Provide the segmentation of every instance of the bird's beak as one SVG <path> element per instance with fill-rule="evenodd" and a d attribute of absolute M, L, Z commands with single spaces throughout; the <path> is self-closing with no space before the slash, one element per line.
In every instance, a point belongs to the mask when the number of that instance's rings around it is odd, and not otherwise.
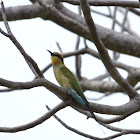
<path fill-rule="evenodd" d="M 52 57 L 53 53 L 51 51 L 47 50 L 51 55 Z"/>

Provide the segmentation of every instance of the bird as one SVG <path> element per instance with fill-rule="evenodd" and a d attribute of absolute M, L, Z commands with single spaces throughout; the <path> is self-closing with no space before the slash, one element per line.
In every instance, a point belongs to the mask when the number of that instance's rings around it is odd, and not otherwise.
<path fill-rule="evenodd" d="M 65 88 L 68 93 L 74 98 L 76 102 L 80 103 L 85 109 L 89 111 L 93 118 L 100 124 L 90 107 L 89 103 L 84 95 L 81 87 L 78 80 L 77 79 L 73 73 L 65 66 L 63 58 L 63 55 L 57 52 L 52 52 L 49 50 L 47 50 L 51 55 L 52 64 L 55 77 L 57 81 L 60 85 L 61 87 Z"/>

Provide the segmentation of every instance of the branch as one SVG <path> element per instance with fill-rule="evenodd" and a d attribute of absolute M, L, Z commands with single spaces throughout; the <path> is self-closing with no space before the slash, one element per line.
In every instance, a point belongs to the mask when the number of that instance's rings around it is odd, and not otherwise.
<path fill-rule="evenodd" d="M 44 11 L 44 8 L 43 8 L 37 4 L 32 4 L 34 5 L 17 6 L 11 7 L 6 7 L 5 9 L 8 21 L 19 20 L 28 19 L 37 18 L 35 17 L 40 17 L 44 18 L 46 17 L 47 19 L 47 15 L 50 15 Z M 0 21 L 4 20 L 2 18 L 2 10 L 0 7 Z"/>
<path fill-rule="evenodd" d="M 132 113 L 125 115 L 121 115 L 110 119 L 106 119 L 99 117 L 96 118 L 100 120 L 99 121 L 105 124 L 111 124 L 109 123 L 119 122 L 125 119 L 135 113 L 134 111 L 133 113 Z"/>
<path fill-rule="evenodd" d="M 124 32 L 124 29 L 127 18 L 129 9 L 127 8 L 125 12 L 125 13 L 122 25 L 121 32 Z"/>
<path fill-rule="evenodd" d="M 140 11 L 136 10 L 137 9 L 130 8 L 129 10 L 135 14 L 139 16 L 140 16 Z"/>
<path fill-rule="evenodd" d="M 113 19 L 113 16 L 112 16 L 110 9 L 109 9 L 109 14 L 104 14 L 103 12 L 98 12 L 99 11 L 93 10 L 91 9 L 91 12 L 93 12 L 102 16 Z M 126 27 L 124 26 L 124 31 L 128 32 L 130 35 L 133 35 L 133 36 L 139 37 L 136 33 L 133 32 L 129 27 Z M 115 23 L 118 24 L 121 27 L 121 23 L 117 19 L 115 19 Z M 108 7 L 109 8 L 109 7 Z"/>
<path fill-rule="evenodd" d="M 13 89 L 30 89 L 35 87 L 39 87 L 42 86 L 46 88 L 50 91 L 54 93 L 56 95 L 62 100 L 65 101 L 67 101 L 73 98 L 66 92 L 66 90 L 50 82 L 44 78 L 35 79 L 35 80 L 28 82 L 15 82 L 7 80 L 0 78 L 0 86 L 2 86 Z"/>
<path fill-rule="evenodd" d="M 125 132 L 127 134 L 140 134 L 140 130 L 136 129 L 124 129 L 116 127 L 106 124 L 102 124 L 103 126 L 111 130 L 119 132 Z"/>
<path fill-rule="evenodd" d="M 98 1 L 92 0 L 88 0 L 88 4 L 92 6 L 116 6 L 125 7 L 140 8 L 140 3 L 137 1 L 125 1 L 117 0 L 119 1 L 109 0 L 106 1 L 102 0 Z M 78 0 L 57 0 L 60 2 L 64 2 L 75 5 L 80 5 L 80 1 Z"/>
<path fill-rule="evenodd" d="M 77 78 L 80 80 L 82 78 L 81 75 L 81 56 L 80 55 L 76 55 L 75 60 L 76 74 Z M 79 50 L 80 40 L 80 36 L 77 36 L 77 40 L 75 50 Z"/>
<path fill-rule="evenodd" d="M 112 26 L 112 30 L 116 29 L 115 28 L 116 21 L 117 11 L 117 7 L 115 5 L 114 10 L 114 12 L 112 17 L 113 21 Z"/>
<path fill-rule="evenodd" d="M 42 86 L 46 88 L 50 91 L 54 93 L 58 97 L 62 100 L 68 102 L 66 101 L 71 101 L 70 106 L 76 108 L 80 108 L 78 109 L 86 110 L 79 104 L 77 104 L 73 98 L 68 94 L 66 90 L 54 84 L 43 78 L 36 79 L 30 82 L 14 82 L 2 79 L 1 77 L 0 80 L 0 85 L 3 86 L 14 89 L 32 89 L 30 88 L 38 87 Z M 131 101 L 126 104 L 119 106 L 113 106 L 101 104 L 93 103 L 90 102 L 91 109 L 95 112 L 103 114 L 119 115 L 123 115 L 135 112 L 138 112 L 140 109 L 140 99 L 139 97 L 135 97 L 137 98 L 131 99 Z M 88 116 L 90 116 L 89 114 Z"/>
<path fill-rule="evenodd" d="M 64 122 L 58 117 L 55 115 L 53 115 L 56 120 L 66 128 L 71 131 L 80 135 L 84 137 L 96 140 L 100 140 L 100 138 L 93 136 L 92 136 L 88 134 L 82 133 L 84 132 L 79 131 L 74 128 L 71 127 Z M 51 109 L 47 106 L 46 106 L 49 111 Z"/>
<path fill-rule="evenodd" d="M 57 112 L 62 109 L 66 107 L 67 105 L 67 103 L 65 102 L 63 102 L 61 103 L 52 109 L 47 113 L 46 113 L 42 116 L 34 121 L 31 122 L 20 126 L 12 127 L 0 127 L 0 132 L 14 133 L 15 132 L 24 131 L 28 129 L 32 128 L 42 123 L 47 120 Z"/>
<path fill-rule="evenodd" d="M 119 122 L 125 119 L 135 113 L 136 112 L 131 112 L 125 115 L 119 115 L 119 116 L 108 119 L 103 118 L 97 115 L 95 115 L 96 117 L 99 121 L 100 123 L 101 121 L 101 125 L 103 123 L 104 124 L 108 124 L 116 122 Z M 75 110 L 85 115 L 89 118 L 91 118 L 92 117 L 90 113 L 87 111 L 75 108 L 74 107 Z M 121 105 L 121 107 L 122 107 L 122 106 Z"/>
<path fill-rule="evenodd" d="M 63 125 L 61 126 L 63 126 L 69 130 L 75 133 L 77 133 L 77 134 L 90 139 L 99 140 L 107 140 L 112 139 L 118 137 L 122 135 L 129 134 L 136 134 L 134 133 L 139 134 L 140 132 L 140 130 L 131 130 L 121 129 L 114 127 L 113 127 L 109 125 L 103 124 L 102 122 L 102 126 L 103 125 L 109 129 L 116 131 L 117 130 L 123 130 L 121 131 L 120 132 L 120 133 L 110 136 L 103 138 L 96 137 L 82 132 L 76 129 L 71 127 L 64 122 L 58 117 L 54 114 L 55 115 L 53 115 L 56 120 L 61 124 Z M 51 109 L 47 106 L 46 106 L 49 111 Z"/>
<path fill-rule="evenodd" d="M 86 25 L 85 21 L 83 17 L 76 14 L 71 11 L 62 5 L 62 4 L 56 9 L 52 6 L 51 5 L 51 9 L 45 9 L 36 3 L 36 4 L 24 6 L 20 6 L 6 8 L 7 19 L 11 21 L 15 20 L 28 19 L 39 17 L 43 18 L 45 20 L 50 20 L 63 27 L 68 30 L 89 40 L 91 40 L 90 36 L 89 38 L 89 33 L 87 27 L 84 25 Z M 97 31 L 103 42 L 106 47 L 111 50 L 122 53 L 138 57 L 140 57 L 140 42 L 139 38 L 121 33 L 116 32 L 103 27 L 98 25 L 96 25 L 97 29 Z M 48 0 L 46 0 L 46 3 L 48 3 Z M 0 20 L 2 20 L 1 16 L 0 16 Z M 1 15 L 1 9 L 0 11 L 0 15 Z M 118 43 L 113 43 L 116 42 Z"/>
<path fill-rule="evenodd" d="M 131 55 L 134 54 L 134 56 L 140 57 L 139 51 L 140 53 L 140 47 L 139 49 L 140 42 L 139 38 L 133 37 L 135 36 L 125 35 L 126 34 L 116 32 L 112 30 L 110 30 L 101 26 L 97 25 L 96 24 L 97 30 L 97 31 L 103 42 L 106 47 L 107 48 L 117 52 L 123 53 Z M 67 29 L 89 40 L 91 40 L 91 38 L 89 36 L 89 32 L 87 28 L 85 29 L 84 27 L 86 27 L 85 24 L 86 26 L 85 20 L 81 17 L 74 13 L 68 9 L 61 5 L 58 10 L 62 13 L 64 14 L 62 20 L 61 18 L 61 23 L 60 20 L 59 22 L 60 18 L 55 19 L 55 18 L 53 15 L 52 21 L 53 21 L 61 26 L 62 26 Z M 69 17 L 75 21 L 76 21 L 81 24 L 81 25 L 77 24 L 75 25 L 74 23 L 76 22 L 73 22 L 66 17 Z M 82 24 L 83 26 L 81 30 L 81 26 Z M 75 27 L 75 30 L 72 29 Z M 133 40 L 134 38 L 135 40 L 135 41 Z M 116 42 L 118 43 L 113 43 Z"/>
<path fill-rule="evenodd" d="M 80 55 L 76 55 L 75 60 L 75 61 L 76 75 L 79 80 L 82 78 L 81 73 L 81 65 L 82 61 L 81 60 L 81 56 Z M 79 35 L 78 34 L 77 39 L 75 47 L 75 50 L 79 50 L 80 43 L 81 39 Z M 81 15 L 81 9 L 82 8 L 78 7 L 78 14 Z"/>
<path fill-rule="evenodd" d="M 109 56 L 108 52 L 105 48 L 104 45 L 100 39 L 100 37 L 99 37 L 97 32 L 96 29 L 94 22 L 92 19 L 90 11 L 90 8 L 86 0 L 80 0 L 81 5 L 84 15 L 87 25 L 89 29 L 90 35 L 92 40 L 95 44 L 99 52 L 100 57 L 104 64 L 106 68 L 114 80 L 122 87 L 124 91 L 128 94 L 129 98 L 132 98 L 138 95 L 138 94 L 125 79 L 124 80 L 122 76 L 121 76 L 112 62 L 112 61 Z"/>
<path fill-rule="evenodd" d="M 108 72 L 106 72 L 106 73 L 98 76 L 92 79 L 92 80 L 99 81 L 100 81 L 110 76 Z"/>
<path fill-rule="evenodd" d="M 7 21 L 6 13 L 5 12 L 5 8 L 3 2 L 1 2 L 2 11 L 2 15 L 6 29 L 7 29 L 8 34 L 5 33 L 5 34 L 4 33 L 4 30 L 3 32 L 1 28 L 0 32 L 1 30 L 4 35 L 6 35 L 6 37 L 9 37 L 10 39 L 14 44 L 23 56 L 25 59 L 28 65 L 32 71 L 35 75 L 36 76 L 41 77 L 39 78 L 43 78 L 44 77 L 37 64 L 25 51 L 21 45 L 17 40 L 13 34 L 12 33 L 9 25 Z"/>
<path fill-rule="evenodd" d="M 115 92 L 113 93 L 118 92 L 123 92 L 123 90 L 116 82 L 112 81 L 104 81 L 94 80 L 90 80 L 86 78 L 82 78 L 84 79 L 80 80 L 80 84 L 82 88 L 84 91 L 88 90 L 95 91 L 103 93 L 108 92 Z"/>
<path fill-rule="evenodd" d="M 111 136 L 109 136 L 103 139 L 104 140 L 108 140 L 119 137 L 120 136 L 128 134 L 126 133 L 128 132 L 125 131 L 121 132 L 117 134 L 115 134 Z"/>
<path fill-rule="evenodd" d="M 44 83 L 48 81 L 43 78 L 37 79 L 33 81 L 29 82 L 15 82 L 7 80 L 0 78 L 0 86 L 2 86 L 13 89 L 29 89 L 40 86 L 43 86 Z"/>
<path fill-rule="evenodd" d="M 101 92 L 103 93 L 108 92 L 123 92 L 122 88 L 115 82 L 113 81 L 101 81 L 101 78 L 105 78 L 110 75 L 108 74 L 104 75 L 100 77 L 97 77 L 93 79 L 89 79 L 83 78 L 81 76 L 80 83 L 83 90 L 89 90 Z M 128 72 L 128 76 L 126 80 L 134 87 L 140 80 L 140 69 L 136 67 L 129 66 L 123 63 L 116 61 L 112 60 L 112 61 L 115 65 L 117 67 L 127 71 Z M 100 59 L 98 53 L 95 51 L 87 47 L 88 48 L 85 48 L 78 50 L 66 53 L 63 54 L 64 58 L 65 58 L 77 55 L 88 54 L 92 56 L 98 58 L 96 59 Z M 42 70 L 42 74 L 43 73 L 50 68 L 51 64 L 50 64 Z"/>

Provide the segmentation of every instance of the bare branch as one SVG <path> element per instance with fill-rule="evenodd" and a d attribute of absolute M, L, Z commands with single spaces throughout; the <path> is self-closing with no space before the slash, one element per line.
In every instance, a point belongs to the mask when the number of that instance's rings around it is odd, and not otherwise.
<path fill-rule="evenodd" d="M 6 89 L 0 89 L 0 91 L 1 93 L 14 91 L 14 89 L 10 89 L 8 88 Z"/>
<path fill-rule="evenodd" d="M 28 82 L 14 82 L 2 79 L 1 77 L 0 80 L 0 85 L 3 86 L 14 89 L 30 89 L 35 87 L 42 86 L 46 88 L 52 92 L 56 95 L 61 99 L 64 101 L 71 101 L 70 105 L 73 107 L 78 108 L 84 110 L 86 109 L 81 106 L 81 105 L 76 103 L 74 99 L 68 94 L 66 90 L 50 82 L 43 78 L 35 79 L 34 81 Z M 113 106 L 105 105 L 101 104 L 93 103 L 90 102 L 90 105 L 93 111 L 99 113 L 107 114 L 118 115 L 123 115 L 139 111 L 140 109 L 140 101 L 139 97 L 135 97 L 137 98 L 131 100 L 129 103 L 119 106 Z M 90 116 L 91 117 L 89 112 L 88 116 Z"/>
<path fill-rule="evenodd" d="M 106 72 L 106 73 L 98 76 L 92 79 L 93 80 L 101 81 L 102 80 L 110 76 L 108 72 Z"/>
<path fill-rule="evenodd" d="M 74 128 L 71 127 L 64 122 L 58 117 L 55 115 L 53 115 L 57 121 L 63 125 L 63 126 L 69 130 L 82 136 L 88 138 L 98 140 L 100 140 L 100 138 L 93 136 L 92 136 L 88 134 L 82 133 L 84 132 L 79 131 Z M 46 106 L 49 111 L 51 109 L 47 106 Z"/>
<path fill-rule="evenodd" d="M 43 78 L 39 78 L 29 82 L 15 82 L 7 80 L 0 78 L 0 86 L 2 86 L 13 89 L 30 89 L 35 87 L 39 87 L 42 86 L 46 88 L 50 91 L 54 93 L 61 99 L 64 101 L 66 101 L 70 99 L 72 99 L 72 98 L 66 91 L 66 90 L 60 87 L 59 87 L 56 85 Z"/>
<path fill-rule="evenodd" d="M 0 31 L 4 36 L 9 37 L 9 35 L 0 28 Z"/>
<path fill-rule="evenodd" d="M 76 63 L 75 62 L 76 71 L 76 75 L 79 80 L 81 79 L 81 56 L 80 55 L 76 55 L 75 61 Z M 79 50 L 80 38 L 80 36 L 78 36 L 77 39 L 75 50 Z"/>
<path fill-rule="evenodd" d="M 91 38 L 95 44 L 99 52 L 100 57 L 102 60 L 106 68 L 112 77 L 123 89 L 128 95 L 131 99 L 132 98 L 138 95 L 138 94 L 124 78 L 123 80 L 123 78 L 119 73 L 112 62 L 106 49 L 105 49 L 104 45 L 100 39 L 97 33 L 95 25 L 93 20 L 92 19 L 89 6 L 86 0 L 80 0 L 82 9 L 83 11 L 86 22 L 89 29 L 90 34 Z"/>
<path fill-rule="evenodd" d="M 109 137 L 102 139 L 104 140 L 108 140 L 119 137 L 120 136 L 128 134 L 126 131 L 122 131 L 124 132 L 121 132 L 117 134 L 111 135 L 113 136 L 107 136 Z"/>
<path fill-rule="evenodd" d="M 111 119 L 105 119 L 102 121 L 101 122 L 105 123 L 103 124 L 108 124 L 116 122 L 119 122 L 125 119 L 135 113 L 136 112 L 125 115 L 118 116 Z"/>
<path fill-rule="evenodd" d="M 91 80 L 84 78 L 80 81 L 80 84 L 83 90 L 86 91 L 86 90 L 95 91 L 103 93 L 110 92 L 115 92 L 113 93 L 118 92 L 123 92 L 123 90 L 116 82 L 110 81 L 103 81 L 95 80 Z"/>
<path fill-rule="evenodd" d="M 95 10 L 91 9 L 91 12 L 93 12 L 100 15 L 105 17 L 109 17 L 110 19 L 111 15 L 110 14 L 106 14 L 102 12 L 99 12 Z"/>
<path fill-rule="evenodd" d="M 0 78 L 0 86 L 9 87 L 7 88 L 16 89 L 29 89 L 40 86 L 43 86 L 43 83 L 47 82 L 45 81 L 48 81 L 43 78 L 37 79 L 33 81 L 29 82 L 15 82 L 7 80 Z"/>
<path fill-rule="evenodd" d="M 113 18 L 112 29 L 114 30 L 115 29 L 116 17 L 117 11 L 117 7 L 114 8 Z"/>
<path fill-rule="evenodd" d="M 102 125 L 111 130 L 119 132 L 124 132 L 124 130 L 126 134 L 140 134 L 140 130 L 136 129 L 124 129 L 116 127 L 106 124 L 102 124 Z"/>
<path fill-rule="evenodd" d="M 91 9 L 91 12 L 93 12 L 102 16 L 107 17 L 113 19 L 113 16 L 109 13 L 110 14 L 105 14 Z M 129 34 L 134 36 L 138 37 L 140 37 L 129 28 L 124 26 L 124 31 L 128 32 Z M 116 19 L 114 19 L 114 22 L 121 27 L 121 23 Z M 111 12 L 111 11 L 110 10 L 110 12 Z"/>
<path fill-rule="evenodd" d="M 36 75 L 34 76 L 37 76 L 41 78 L 43 78 L 44 77 L 39 68 L 37 64 L 25 51 L 22 47 L 21 44 L 20 44 L 12 33 L 8 23 L 7 20 L 7 19 L 4 6 L 3 2 L 1 2 L 2 11 L 2 15 L 4 22 L 6 28 L 8 33 L 8 36 L 10 39 L 15 45 L 20 52 L 22 54 L 26 61 L 29 66 L 34 74 Z"/>
<path fill-rule="evenodd" d="M 129 9 L 127 8 L 125 12 L 125 13 L 122 25 L 121 32 L 125 31 L 124 30 L 125 25 L 127 18 Z"/>
<path fill-rule="evenodd" d="M 130 11 L 139 16 L 140 16 L 140 11 L 137 10 L 133 8 L 129 8 Z"/>
<path fill-rule="evenodd" d="M 44 73 L 53 65 L 51 63 L 45 67 L 41 70 L 42 72 L 43 73 Z"/>
<path fill-rule="evenodd" d="M 92 6 L 116 6 L 125 7 L 140 8 L 140 3 L 137 1 L 120 1 L 122 0 L 116 1 L 112 0 L 106 1 L 102 0 L 98 1 L 92 0 L 88 0 L 88 4 Z M 75 5 L 80 5 L 80 1 L 78 0 L 59 0 L 57 1 L 61 2 L 59 1 L 69 3 Z"/>
<path fill-rule="evenodd" d="M 97 76 L 94 80 L 94 78 L 90 80 L 85 78 L 82 78 L 80 81 L 81 86 L 83 89 L 84 90 L 89 90 L 96 91 L 104 93 L 107 92 L 112 92 L 110 93 L 115 92 L 113 93 L 118 92 L 123 92 L 122 88 L 116 83 L 112 81 L 100 81 L 101 79 L 99 80 Z M 112 61 L 115 65 L 117 67 L 127 71 L 129 73 L 127 79 L 130 84 L 134 87 L 140 80 L 140 72 L 139 68 L 134 67 L 130 66 L 127 65 L 117 61 L 113 61 L 112 59 Z M 99 59 L 98 53 L 95 51 L 89 48 L 85 48 L 75 51 L 67 53 L 65 53 L 63 54 L 64 58 L 76 55 L 85 54 L 85 53 L 93 56 L 94 57 L 98 58 Z M 41 71 L 44 72 L 45 72 L 45 69 L 48 70 L 46 69 L 50 68 L 51 64 L 49 65 L 45 68 Z M 107 75 L 103 75 L 102 79 L 103 78 L 104 78 L 108 77 L 108 73 Z"/>
<path fill-rule="evenodd" d="M 40 17 L 44 19 L 50 20 L 63 27 L 68 30 L 81 36 L 89 40 L 91 40 L 86 26 L 85 20 L 80 16 L 74 13 L 62 5 L 58 5 L 60 6 L 56 9 L 51 6 L 49 6 L 53 8 L 49 9 L 45 9 L 43 8 L 37 4 L 32 4 L 34 5 L 23 6 L 17 7 L 19 6 L 15 7 L 6 8 L 6 11 L 8 20 L 12 20 L 28 19 L 38 17 Z M 98 25 L 96 25 L 98 33 L 102 40 L 104 44 L 107 48 L 115 51 L 118 52 L 131 55 L 133 56 L 140 57 L 140 42 L 139 38 L 134 37 L 129 35 L 129 36 L 122 33 L 115 32 L 113 31 Z M 2 20 L 1 16 L 0 15 L 0 20 Z M 1 10 L 0 13 L 1 15 Z M 118 43 L 113 43 L 116 42 Z"/>
<path fill-rule="evenodd" d="M 119 122 L 125 119 L 131 115 L 135 113 L 136 112 L 131 112 L 131 113 L 124 115 L 119 115 L 119 116 L 108 119 L 103 118 L 97 115 L 95 115 L 97 119 L 98 119 L 101 124 L 101 125 L 105 124 L 103 125 L 108 124 L 116 122 Z M 87 116 L 88 116 L 89 119 L 91 116 L 89 112 L 87 111 L 82 110 L 80 109 L 76 109 L 77 111 Z"/>
<path fill-rule="evenodd" d="M 61 48 L 61 47 L 57 41 L 56 44 L 60 52 L 63 53 L 62 49 Z"/>
<path fill-rule="evenodd" d="M 91 79 L 82 78 L 80 81 L 81 86 L 83 89 L 84 90 L 88 90 L 97 91 L 102 93 L 111 92 L 111 93 L 114 92 L 114 93 L 117 92 L 123 92 L 122 88 L 116 83 L 113 81 L 99 81 L 102 80 L 97 78 L 105 78 L 109 76 L 108 74 L 106 75 L 102 75 L 98 77 L 96 77 L 90 80 Z M 128 76 L 126 80 L 134 87 L 140 80 L 140 69 L 135 67 L 129 66 L 123 63 L 117 61 L 113 61 L 112 59 L 112 61 L 115 65 L 117 67 L 127 71 L 128 72 Z M 98 53 L 95 51 L 89 48 L 85 48 L 71 52 L 65 53 L 63 54 L 64 58 L 76 55 L 88 54 L 99 59 Z M 43 74 L 49 67 L 50 69 L 51 64 L 50 63 L 47 67 L 42 70 Z"/>
<path fill-rule="evenodd" d="M 140 134 L 140 130 L 136 130 L 130 129 L 132 130 L 127 129 L 123 129 L 115 127 L 105 124 L 102 123 L 102 125 L 111 130 L 115 131 L 119 131 L 120 133 L 110 136 L 103 138 L 101 138 L 89 135 L 90 134 L 86 134 L 80 131 L 78 131 L 78 130 L 71 127 L 64 122 L 58 117 L 54 114 L 53 116 L 54 116 L 56 120 L 60 123 L 66 128 L 71 131 L 87 138 L 93 139 L 96 140 L 107 140 L 115 138 L 125 134 Z M 47 106 L 46 106 L 49 111 L 51 109 Z"/>
<path fill-rule="evenodd" d="M 101 26 L 96 25 L 97 29 L 97 31 L 102 40 L 104 44 L 107 48 L 117 52 L 124 53 L 125 51 L 125 54 L 127 50 L 131 50 L 130 51 L 126 53 L 128 54 L 133 53 L 134 50 L 135 54 L 135 56 L 139 57 L 138 56 L 138 52 L 140 52 L 139 50 L 136 50 L 140 47 L 139 46 L 137 43 L 139 42 L 139 39 L 135 37 L 134 38 L 138 41 L 134 42 L 136 43 L 134 46 L 134 43 L 132 39 L 133 37 L 129 35 L 129 36 L 122 33 L 115 32 L 111 30 L 108 31 L 106 28 L 104 28 Z M 59 7 L 62 9 L 59 9 L 64 15 L 71 18 L 72 19 L 85 26 L 86 24 L 84 19 L 79 16 L 68 9 L 62 6 Z M 81 29 L 81 26 L 77 26 L 73 24 L 72 28 L 73 27 L 77 27 L 76 28 L 75 32 L 77 30 L 81 31 L 80 30 L 84 31 L 84 34 L 83 32 L 82 36 L 85 38 L 91 40 L 91 37 L 90 39 L 88 31 L 89 30 Z M 71 23 L 70 22 L 70 21 L 65 22 L 64 24 L 60 24 L 60 22 L 58 23 L 58 20 L 60 19 L 55 20 L 53 17 L 53 21 L 56 22 L 60 25 L 64 27 L 67 23 L 68 26 L 67 27 L 72 27 L 70 26 L 69 26 L 67 22 Z M 75 33 L 79 35 L 80 35 L 79 32 Z M 120 45 L 123 45 L 121 44 L 125 45 L 125 47 Z M 133 50 L 133 46 L 135 49 Z M 110 34 L 107 33 L 111 32 L 110 33 Z M 63 18 L 61 21 L 62 22 Z M 118 43 L 113 43 L 116 42 Z M 126 44 L 127 41 L 127 46 Z M 65 28 L 67 29 L 69 28 Z M 137 51 L 137 55 L 136 53 Z M 66 18 L 65 19 L 66 21 Z M 71 24 L 72 26 L 72 23 Z"/>
<path fill-rule="evenodd" d="M 13 133 L 21 131 L 25 131 L 26 130 L 34 127 L 41 124 L 42 123 L 47 120 L 57 112 L 66 107 L 67 105 L 67 103 L 65 102 L 63 102 L 61 103 L 52 109 L 47 113 L 44 114 L 44 115 L 37 119 L 31 122 L 20 126 L 10 127 L 0 127 L 0 132 Z"/>

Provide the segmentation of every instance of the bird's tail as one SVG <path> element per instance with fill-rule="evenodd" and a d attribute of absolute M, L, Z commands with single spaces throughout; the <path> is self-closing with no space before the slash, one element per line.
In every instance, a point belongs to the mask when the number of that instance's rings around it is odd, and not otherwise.
<path fill-rule="evenodd" d="M 71 88 L 71 87 L 67 89 L 68 93 L 79 103 L 84 107 L 88 109 L 88 110 L 91 114 L 93 118 L 97 121 L 104 134 L 105 134 L 105 133 L 102 128 L 99 121 L 98 120 L 91 109 L 89 105 L 89 104 L 86 99 L 84 99 L 80 96 Z"/>
<path fill-rule="evenodd" d="M 104 134 L 105 134 L 105 133 L 102 127 L 101 126 L 100 122 L 98 120 L 94 114 L 89 106 L 87 106 L 88 109 L 93 118 L 97 121 L 100 127 Z"/>

